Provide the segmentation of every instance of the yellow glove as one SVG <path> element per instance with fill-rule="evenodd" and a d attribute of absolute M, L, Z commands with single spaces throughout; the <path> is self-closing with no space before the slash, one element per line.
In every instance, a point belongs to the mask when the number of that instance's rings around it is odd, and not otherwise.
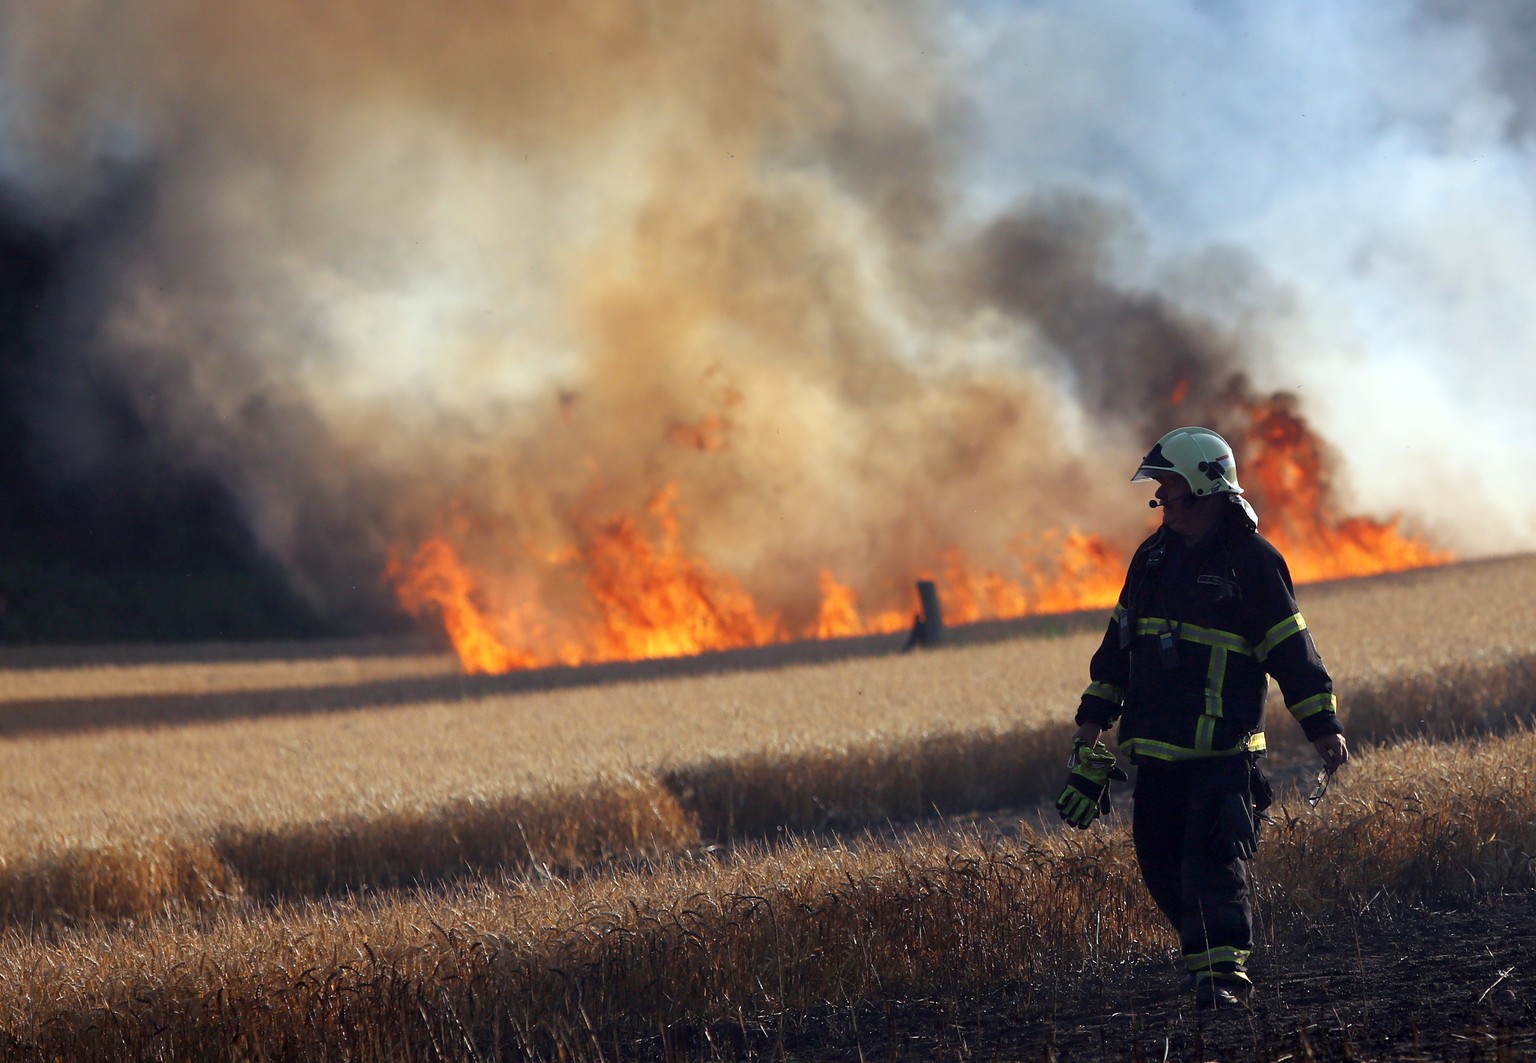
<path fill-rule="evenodd" d="M 1065 788 L 1056 803 L 1061 819 L 1079 829 L 1087 829 L 1098 816 L 1110 811 L 1109 779 L 1124 781 L 1129 777 L 1117 765 L 1113 755 L 1106 747 L 1097 744 L 1090 746 L 1080 739 L 1075 739 L 1069 763 L 1070 774 Z"/>

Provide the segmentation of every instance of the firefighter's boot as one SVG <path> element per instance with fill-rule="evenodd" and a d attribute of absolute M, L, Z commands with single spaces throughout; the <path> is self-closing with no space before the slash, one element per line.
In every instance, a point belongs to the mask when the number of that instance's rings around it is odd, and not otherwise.
<path fill-rule="evenodd" d="M 1240 980 L 1215 977 L 1207 975 L 1195 979 L 1195 997 L 1196 1007 L 1201 1010 L 1247 1009 L 1251 983 L 1244 978 Z"/>

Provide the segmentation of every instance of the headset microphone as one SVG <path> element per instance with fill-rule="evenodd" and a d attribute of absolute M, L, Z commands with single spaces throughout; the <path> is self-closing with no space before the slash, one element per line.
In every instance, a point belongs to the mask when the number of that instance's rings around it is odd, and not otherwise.
<path fill-rule="evenodd" d="M 1165 505 L 1165 504 L 1162 500 L 1154 499 L 1148 502 L 1149 508 L 1155 509 Z"/>

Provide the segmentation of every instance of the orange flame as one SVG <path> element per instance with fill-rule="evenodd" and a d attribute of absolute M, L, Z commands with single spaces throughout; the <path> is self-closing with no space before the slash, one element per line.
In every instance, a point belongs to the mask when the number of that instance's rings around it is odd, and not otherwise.
<path fill-rule="evenodd" d="M 1323 445 L 1283 397 L 1273 397 L 1267 401 L 1244 404 L 1249 426 L 1246 435 L 1248 458 L 1240 470 L 1240 479 L 1261 514 L 1261 531 L 1286 557 L 1295 580 L 1302 583 L 1385 573 L 1444 564 L 1455 559 L 1452 554 L 1404 532 L 1399 517 L 1384 521 L 1340 514 L 1331 493 L 1327 459 Z"/>
<path fill-rule="evenodd" d="M 496 673 L 537 667 L 546 662 L 537 655 L 511 649 L 506 642 L 529 642 L 510 635 L 520 618 L 516 613 L 501 617 L 501 637 L 494 633 L 481 601 L 477 581 L 460 560 L 453 546 L 444 539 L 434 537 L 421 545 L 408 565 L 392 559 L 388 572 L 402 606 L 415 615 L 435 608 L 466 673 Z"/>
<path fill-rule="evenodd" d="M 580 541 L 554 552 L 527 551 L 526 570 L 509 577 L 492 570 L 477 574 L 446 536 L 433 537 L 417 547 L 408 561 L 392 560 L 388 572 L 403 606 L 416 616 L 436 615 L 469 673 L 493 673 L 541 667 L 676 656 L 801 639 L 825 639 L 903 631 L 914 621 L 910 611 L 888 608 L 863 613 L 858 594 L 826 569 L 818 574 L 819 610 L 803 631 L 788 630 L 778 614 L 763 614 L 735 578 L 715 572 L 685 550 L 676 513 L 677 488 L 672 484 L 648 501 L 643 519 L 622 515 L 583 530 Z M 1298 583 L 1379 573 L 1446 563 L 1452 555 L 1404 532 L 1399 522 L 1339 515 L 1330 492 L 1327 453 L 1285 398 L 1243 403 L 1241 481 L 1261 515 L 1261 530 L 1285 554 Z M 910 577 L 935 580 L 948 624 L 1111 607 L 1120 591 L 1128 551 L 1100 537 L 1070 529 L 1011 546 L 1017 569 L 1009 574 L 975 567 L 957 550 L 945 551 L 935 572 L 914 572 Z M 562 608 L 551 608 L 546 598 L 556 590 Z"/>
<path fill-rule="evenodd" d="M 688 557 L 680 546 L 677 520 L 672 510 L 677 490 L 673 484 L 649 501 L 646 509 L 662 529 L 660 545 L 653 545 L 634 520 L 624 516 L 612 522 L 594 539 L 586 553 L 586 582 L 601 617 L 599 658 L 604 660 L 664 657 L 777 641 L 781 638 L 777 617 L 760 617 L 752 600 L 731 577 L 710 573 L 701 562 Z"/>
<path fill-rule="evenodd" d="M 820 609 L 805 631 L 789 631 L 776 614 L 763 615 L 735 579 L 712 572 L 682 549 L 674 506 L 677 490 L 671 485 L 647 504 L 648 525 L 625 515 L 606 522 L 572 550 L 528 558 L 534 567 L 576 575 L 584 591 L 580 618 L 555 618 L 534 581 L 494 590 L 474 574 L 448 539 L 439 535 L 419 545 L 408 561 L 392 560 L 387 573 L 403 606 L 417 616 L 437 615 L 468 673 L 495 673 L 529 668 L 675 656 L 803 638 L 822 639 L 899 632 L 913 623 L 913 615 L 899 608 L 862 613 L 857 593 L 826 570 L 819 573 Z M 957 550 L 948 553 L 937 583 L 950 624 L 1111 605 L 1119 590 L 1121 557 L 1106 541 L 1071 531 L 1058 543 L 1048 540 L 1031 551 L 1018 550 L 1023 579 L 1011 580 L 996 572 L 974 572 Z"/>
<path fill-rule="evenodd" d="M 556 622 L 536 586 L 525 581 L 493 591 L 473 575 L 449 540 L 437 536 L 420 545 L 407 563 L 395 558 L 387 570 L 402 605 L 416 616 L 436 611 L 466 671 L 473 673 L 496 673 L 527 668 L 689 655 L 714 650 L 784 641 L 786 637 L 776 616 L 760 616 L 750 596 L 732 578 L 714 573 L 682 550 L 674 507 L 676 488 L 672 485 L 652 498 L 645 508 L 656 530 L 654 538 L 632 517 L 620 516 L 597 528 L 580 547 L 545 556 L 538 562 L 546 569 L 577 569 L 586 592 L 582 617 Z"/>

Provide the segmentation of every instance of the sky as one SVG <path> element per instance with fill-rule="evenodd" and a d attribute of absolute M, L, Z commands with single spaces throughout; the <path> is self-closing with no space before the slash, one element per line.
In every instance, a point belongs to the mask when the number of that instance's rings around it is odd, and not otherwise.
<path fill-rule="evenodd" d="M 47 281 L 10 287 L 5 385 L 39 475 L 103 482 L 179 470 L 223 484 L 254 540 L 322 610 L 375 593 L 389 557 L 442 533 L 481 566 L 518 571 L 674 485 L 684 535 L 704 557 L 789 613 L 806 613 L 819 567 L 874 595 L 951 546 L 984 561 L 1067 524 L 1129 536 L 1147 516 L 1126 482 L 1142 450 L 1177 418 L 1220 423 L 1234 394 L 1287 394 L 1337 456 L 1335 486 L 1346 511 L 1406 520 L 1466 556 L 1536 548 L 1536 496 L 1520 487 L 1536 459 L 1536 305 L 1523 290 L 1536 265 L 1535 79 L 1525 71 L 1536 22 L 1521 2 L 1294 5 L 1234 0 L 732 2 L 294 3 L 70 0 L 0 11 L 0 235 L 38 250 Z M 1180 407 L 1166 400 L 1181 379 L 1194 388 Z"/>

